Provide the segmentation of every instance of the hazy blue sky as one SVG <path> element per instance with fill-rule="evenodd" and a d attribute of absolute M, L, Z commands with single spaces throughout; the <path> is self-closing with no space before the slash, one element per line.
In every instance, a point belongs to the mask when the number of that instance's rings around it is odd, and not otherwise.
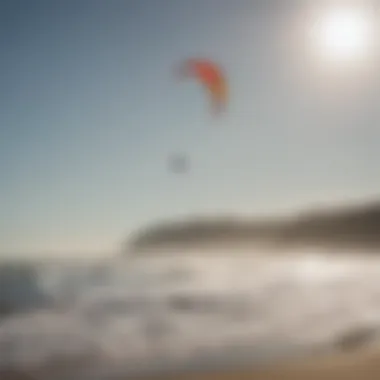
<path fill-rule="evenodd" d="M 316 68 L 302 43 L 300 31 L 307 23 L 308 1 L 200 0 L 2 0 L 0 4 L 1 77 L 0 96 L 0 255 L 45 251 L 96 252 L 115 249 L 129 230 L 153 220 L 183 214 L 223 212 L 274 212 L 315 202 L 374 196 L 380 187 L 379 75 L 376 70 L 367 69 L 365 78 L 346 69 Z M 216 60 L 225 68 L 230 82 L 230 102 L 228 112 L 219 120 L 214 120 L 208 112 L 208 102 L 201 88 L 194 82 L 178 83 L 173 76 L 173 67 L 185 58 L 203 56 Z M 177 152 L 186 153 L 191 159 L 191 172 L 184 176 L 171 174 L 167 169 L 167 156 Z"/>

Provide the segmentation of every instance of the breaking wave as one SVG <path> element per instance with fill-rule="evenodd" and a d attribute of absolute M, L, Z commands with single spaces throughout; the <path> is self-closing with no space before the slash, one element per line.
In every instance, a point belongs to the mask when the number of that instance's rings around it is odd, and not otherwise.
<path fill-rule="evenodd" d="M 0 271 L 0 301 L 3 315 L 0 321 L 0 368 L 16 367 L 25 369 L 41 367 L 52 369 L 48 363 L 76 363 L 69 366 L 54 364 L 62 379 L 78 379 L 85 375 L 100 378 L 111 375 L 182 368 L 190 369 L 228 365 L 258 364 L 279 358 L 320 350 L 335 350 L 340 339 L 353 331 L 370 331 L 365 341 L 376 338 L 380 315 L 380 259 L 329 258 L 317 251 L 301 255 L 286 256 L 204 257 L 197 255 L 186 257 L 165 256 L 128 260 L 121 259 L 91 264 L 70 263 L 34 265 L 17 265 Z"/>

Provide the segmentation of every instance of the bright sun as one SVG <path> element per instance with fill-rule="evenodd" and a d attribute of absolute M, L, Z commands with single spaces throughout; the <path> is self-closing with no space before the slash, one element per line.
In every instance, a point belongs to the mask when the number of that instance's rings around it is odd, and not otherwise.
<path fill-rule="evenodd" d="M 317 45 L 319 53 L 323 59 L 342 62 L 362 60 L 366 58 L 371 51 L 372 44 L 374 39 L 374 26 L 372 21 L 371 13 L 363 9 L 352 7 L 345 7 L 341 6 L 333 9 L 325 10 L 323 14 L 320 14 L 314 27 L 313 32 Z"/>

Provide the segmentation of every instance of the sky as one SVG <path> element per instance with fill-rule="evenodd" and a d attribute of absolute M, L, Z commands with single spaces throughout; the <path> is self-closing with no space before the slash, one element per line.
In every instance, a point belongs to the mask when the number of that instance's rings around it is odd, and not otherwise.
<path fill-rule="evenodd" d="M 0 4 L 1 87 L 0 96 L 0 256 L 31 255 L 49 251 L 54 255 L 94 255 L 115 250 L 130 232 L 148 223 L 184 215 L 235 213 L 258 215 L 298 209 L 310 204 L 375 197 L 380 189 L 379 108 L 380 92 L 376 43 L 369 59 L 357 65 L 325 63 L 306 32 L 311 28 L 315 2 L 288 0 L 191 0 L 33 0 L 3 0 Z M 174 75 L 175 66 L 189 57 L 206 57 L 221 65 L 229 83 L 229 105 L 223 116 L 215 119 L 210 113 L 205 93 L 196 81 L 179 82 Z M 176 175 L 168 170 L 168 158 L 174 154 L 184 154 L 190 161 L 190 171 L 184 175 Z"/>

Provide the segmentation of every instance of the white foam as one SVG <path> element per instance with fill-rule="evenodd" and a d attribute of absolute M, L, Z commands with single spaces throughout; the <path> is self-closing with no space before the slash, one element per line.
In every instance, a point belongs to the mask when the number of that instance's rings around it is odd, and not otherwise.
<path fill-rule="evenodd" d="M 145 367 L 156 359 L 173 367 L 202 353 L 214 354 L 234 346 L 247 346 L 253 356 L 261 357 L 264 346 L 270 352 L 281 346 L 284 356 L 295 344 L 311 347 L 315 344 L 332 342 L 337 334 L 358 325 L 374 325 L 380 322 L 380 259 L 328 258 L 317 252 L 304 255 L 284 256 L 206 257 L 165 257 L 110 263 L 101 270 L 95 266 L 59 267 L 47 266 L 39 271 L 39 279 L 45 292 L 53 298 L 52 307 L 5 319 L 0 326 L 0 366 L 12 362 L 21 365 L 38 364 L 57 356 L 97 355 L 97 360 L 90 366 L 95 372 L 96 364 L 110 371 L 120 365 L 132 369 L 137 366 Z"/>

